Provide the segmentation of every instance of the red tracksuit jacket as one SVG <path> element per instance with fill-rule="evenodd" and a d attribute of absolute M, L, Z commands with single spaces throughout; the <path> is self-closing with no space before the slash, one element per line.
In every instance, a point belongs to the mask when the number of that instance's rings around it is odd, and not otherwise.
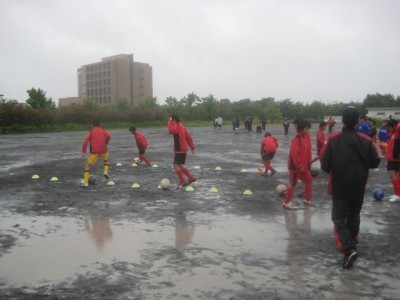
<path fill-rule="evenodd" d="M 310 151 L 311 153 L 309 135 L 305 135 L 300 133 L 298 133 L 291 143 L 289 155 L 288 160 L 288 167 L 289 171 L 295 171 L 304 172 L 309 169 L 310 157 Z"/>
<path fill-rule="evenodd" d="M 278 140 L 273 136 L 267 136 L 262 140 L 260 153 L 262 158 L 263 157 L 267 155 L 267 154 L 276 152 L 277 148 L 278 148 L 279 144 Z"/>
<path fill-rule="evenodd" d="M 400 161 L 400 123 L 399 123 L 393 132 L 389 132 L 390 140 L 389 138 L 387 149 L 387 158 L 386 156 L 387 161 Z"/>
<path fill-rule="evenodd" d="M 96 126 L 89 132 L 85 138 L 85 139 L 82 146 L 82 153 L 86 153 L 87 146 L 90 141 L 90 153 L 93 154 L 100 154 L 107 153 L 107 145 L 110 140 L 111 136 L 109 132 L 104 129 L 100 127 Z"/>
<path fill-rule="evenodd" d="M 325 135 L 324 130 L 319 129 L 317 133 L 316 141 L 317 153 L 318 154 L 319 154 L 321 150 L 323 145 L 325 142 Z"/>
<path fill-rule="evenodd" d="M 191 136 L 187 130 L 181 122 L 176 123 L 171 120 L 168 120 L 168 130 L 170 134 L 173 134 L 174 140 L 174 152 L 177 153 L 187 153 L 189 146 L 192 150 L 196 149 L 194 144 Z"/>
<path fill-rule="evenodd" d="M 135 138 L 137 147 L 139 152 L 142 152 L 146 150 L 148 145 L 146 138 L 138 131 L 136 131 L 135 134 Z"/>

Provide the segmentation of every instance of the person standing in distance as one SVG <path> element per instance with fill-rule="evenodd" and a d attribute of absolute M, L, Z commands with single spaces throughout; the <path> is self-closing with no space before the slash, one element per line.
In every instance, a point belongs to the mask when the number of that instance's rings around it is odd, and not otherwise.
<path fill-rule="evenodd" d="M 175 154 L 174 158 L 173 167 L 179 179 L 179 183 L 177 189 L 181 188 L 190 184 L 196 181 L 196 179 L 185 166 L 185 162 L 189 146 L 193 155 L 195 152 L 195 146 L 193 140 L 191 136 L 177 115 L 172 115 L 168 121 L 168 132 L 173 135 L 174 139 L 174 150 Z M 188 181 L 185 180 L 184 175 L 188 178 Z"/>
<path fill-rule="evenodd" d="M 92 123 L 92 129 L 86 136 L 82 146 L 82 156 L 85 157 L 86 156 L 87 146 L 90 142 L 90 154 L 87 160 L 85 168 L 83 181 L 81 187 L 87 188 L 90 174 L 90 170 L 91 166 L 95 164 L 100 156 L 103 160 L 104 166 L 104 177 L 109 180 L 109 173 L 108 175 L 109 167 L 109 159 L 107 147 L 111 137 L 110 133 L 104 129 L 100 127 L 100 123 L 99 120 L 94 120 Z"/>
<path fill-rule="evenodd" d="M 283 124 L 284 130 L 284 134 L 287 135 L 288 135 L 288 131 L 290 124 L 287 118 L 286 117 Z"/>
<path fill-rule="evenodd" d="M 359 111 L 354 107 L 350 106 L 343 111 L 342 122 L 344 126 L 341 132 L 336 132 L 329 136 L 327 142 L 321 151 L 321 169 L 332 176 L 332 213 L 331 217 L 334 224 L 334 233 L 337 244 L 340 250 L 344 253 L 343 264 L 343 268 L 347 269 L 351 268 L 358 255 L 356 251 L 356 246 L 360 241 L 359 231 L 360 227 L 360 214 L 363 204 L 365 188 L 367 184 L 369 169 L 378 167 L 380 162 L 379 156 L 374 144 L 368 136 L 356 132 L 356 127 L 359 117 Z"/>

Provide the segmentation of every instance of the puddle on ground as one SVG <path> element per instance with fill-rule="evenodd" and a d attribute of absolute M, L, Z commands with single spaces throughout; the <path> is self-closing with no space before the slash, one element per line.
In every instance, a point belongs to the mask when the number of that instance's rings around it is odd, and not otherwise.
<path fill-rule="evenodd" d="M 11 287 L 29 286 L 33 287 L 60 282 L 88 272 L 96 272 L 98 265 L 109 265 L 118 262 L 125 262 L 129 264 L 142 264 L 144 260 L 149 263 L 148 272 L 152 272 L 172 283 L 178 290 L 188 292 L 194 287 L 207 290 L 215 287 L 235 290 L 241 288 L 243 281 L 250 280 L 254 286 L 262 286 L 268 278 L 290 272 L 296 274 L 299 270 L 277 265 L 276 261 L 285 262 L 292 253 L 289 249 L 302 247 L 301 238 L 312 232 L 330 232 L 332 228 L 329 212 L 308 209 L 300 211 L 286 211 L 281 215 L 274 217 L 261 216 L 257 218 L 224 214 L 214 215 L 206 213 L 180 212 L 173 217 L 168 217 L 156 223 L 147 223 L 142 220 L 122 220 L 115 221 L 104 215 L 90 215 L 81 218 L 63 217 L 31 217 L 2 213 L 0 224 L 0 232 L 17 237 L 17 242 L 9 252 L 0 257 L 0 284 Z M 362 226 L 363 232 L 378 233 L 384 226 L 363 221 Z M 195 264 L 192 268 L 179 271 L 182 263 L 189 261 Z M 302 266 L 301 273 L 307 273 L 307 266 Z M 300 237 L 295 232 L 301 232 Z"/>

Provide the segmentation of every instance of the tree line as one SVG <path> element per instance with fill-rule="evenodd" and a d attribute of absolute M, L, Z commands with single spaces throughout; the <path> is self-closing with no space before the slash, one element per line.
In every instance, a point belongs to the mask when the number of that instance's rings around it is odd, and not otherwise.
<path fill-rule="evenodd" d="M 324 116 L 340 116 L 345 107 L 352 105 L 359 109 L 361 114 L 367 114 L 367 108 L 378 107 L 400 107 L 400 96 L 395 97 L 391 94 L 368 94 L 362 102 L 339 102 L 327 104 L 321 101 L 314 101 L 310 103 L 296 102 L 291 99 L 276 100 L 271 97 L 263 98 L 259 100 L 244 99 L 237 101 L 231 101 L 227 99 L 218 99 L 212 94 L 205 97 L 200 97 L 195 93 L 191 92 L 180 100 L 174 97 L 168 97 L 163 105 L 159 105 L 157 97 L 149 97 L 138 107 L 132 107 L 126 98 L 121 98 L 111 105 L 98 105 L 90 99 L 85 100 L 82 104 L 77 104 L 66 106 L 56 106 L 52 99 L 47 97 L 45 90 L 32 88 L 27 91 L 28 99 L 23 103 L 10 99 L 0 98 L 0 133 L 63 130 L 83 129 L 82 125 L 88 126 L 94 118 L 100 119 L 102 123 L 112 124 L 116 125 L 120 124 L 163 125 L 171 114 L 178 114 L 184 122 L 199 121 L 212 122 L 218 115 L 227 121 L 236 118 L 242 121 L 245 115 L 260 119 L 265 118 L 268 123 L 280 123 L 286 118 L 290 120 L 300 116 L 316 123 L 323 120 Z"/>

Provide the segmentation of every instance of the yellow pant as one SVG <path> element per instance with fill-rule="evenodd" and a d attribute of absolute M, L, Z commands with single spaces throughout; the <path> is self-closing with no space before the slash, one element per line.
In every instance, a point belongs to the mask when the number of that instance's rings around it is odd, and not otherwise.
<path fill-rule="evenodd" d="M 101 154 L 90 154 L 87 160 L 87 164 L 88 163 L 91 165 L 97 164 L 96 163 L 99 157 L 101 157 L 103 161 L 108 161 L 109 157 L 108 158 L 108 153 L 105 153 Z"/>

